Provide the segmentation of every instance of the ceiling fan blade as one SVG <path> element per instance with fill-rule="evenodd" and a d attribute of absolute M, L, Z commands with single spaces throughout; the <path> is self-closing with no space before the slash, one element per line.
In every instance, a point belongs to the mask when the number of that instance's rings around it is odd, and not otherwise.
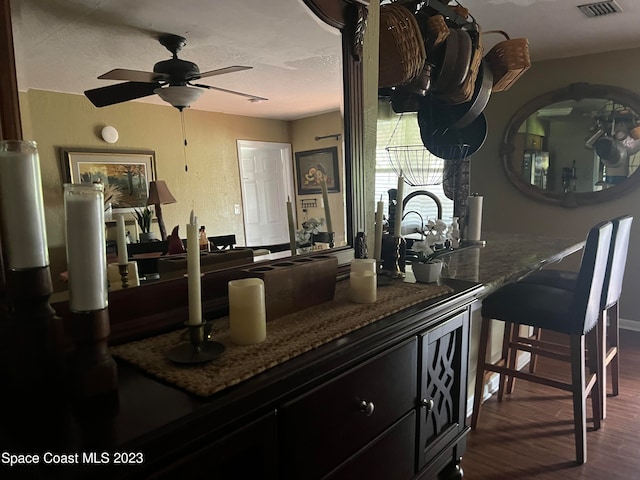
<path fill-rule="evenodd" d="M 239 92 L 218 87 L 211 86 L 202 84 L 190 84 L 193 86 L 202 88 L 211 89 L 227 93 L 245 97 L 251 100 L 260 101 L 264 101 L 269 100 L 266 98 L 249 94 Z"/>
<path fill-rule="evenodd" d="M 151 83 L 145 82 L 127 82 L 85 91 L 85 95 L 97 108 L 124 102 L 135 99 L 153 95 L 155 89 L 161 86 L 158 82 Z"/>
<path fill-rule="evenodd" d="M 248 66 L 230 66 L 223 68 L 214 70 L 202 73 L 200 73 L 198 78 L 202 78 L 207 77 L 224 74 L 251 69 L 254 67 Z"/>
<path fill-rule="evenodd" d="M 151 72 L 123 69 L 115 69 L 97 77 L 98 79 L 117 80 L 135 82 L 155 82 L 169 77 L 167 74 Z"/>

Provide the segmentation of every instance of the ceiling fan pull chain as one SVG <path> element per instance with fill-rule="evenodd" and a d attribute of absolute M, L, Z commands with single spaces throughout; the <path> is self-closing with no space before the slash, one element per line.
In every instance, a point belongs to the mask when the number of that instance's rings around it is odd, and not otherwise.
<path fill-rule="evenodd" d="M 185 125 L 184 110 L 180 110 L 181 122 L 182 127 L 183 145 L 183 149 L 185 168 L 185 172 L 188 172 L 187 157 L 187 153 L 186 151 L 187 145 L 186 130 Z"/>

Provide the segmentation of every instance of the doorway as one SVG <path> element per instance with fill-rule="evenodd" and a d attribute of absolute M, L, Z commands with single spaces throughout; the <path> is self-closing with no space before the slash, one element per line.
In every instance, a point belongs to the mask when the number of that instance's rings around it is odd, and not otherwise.
<path fill-rule="evenodd" d="M 286 205 L 287 199 L 291 198 L 295 205 L 295 198 L 293 194 L 292 149 L 290 144 L 258 141 L 237 140 L 243 211 L 243 220 L 246 246 L 259 246 L 280 244 L 289 242 L 289 237 Z"/>

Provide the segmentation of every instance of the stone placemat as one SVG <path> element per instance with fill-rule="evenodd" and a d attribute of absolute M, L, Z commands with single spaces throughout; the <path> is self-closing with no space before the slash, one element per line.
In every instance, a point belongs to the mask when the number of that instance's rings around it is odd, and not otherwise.
<path fill-rule="evenodd" d="M 112 347 L 112 354 L 137 366 L 156 377 L 196 395 L 206 397 L 245 380 L 268 369 L 364 326 L 426 300 L 445 295 L 453 291 L 450 287 L 433 284 L 414 284 L 395 281 L 378 289 L 376 304 L 353 304 L 348 299 L 349 281 L 344 281 L 336 283 L 336 292 L 334 300 L 267 322 L 267 338 L 263 343 L 249 346 L 237 346 L 230 341 L 228 316 L 213 320 L 212 340 L 224 344 L 225 350 L 221 356 L 206 364 L 194 366 L 183 366 L 174 364 L 166 358 L 166 352 L 185 342 L 184 329 L 139 341 Z"/>

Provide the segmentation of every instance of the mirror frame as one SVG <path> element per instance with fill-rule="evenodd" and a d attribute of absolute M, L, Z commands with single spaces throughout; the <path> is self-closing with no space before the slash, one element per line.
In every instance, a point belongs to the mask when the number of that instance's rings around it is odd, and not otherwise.
<path fill-rule="evenodd" d="M 349 245 L 341 250 L 352 250 L 357 226 L 366 224 L 366 197 L 364 143 L 364 82 L 362 58 L 362 52 L 368 13 L 369 0 L 302 0 L 313 13 L 327 24 L 340 30 L 342 35 L 343 72 L 344 138 L 345 185 L 348 192 L 345 203 L 346 213 L 346 237 Z M 0 140 L 7 139 L 21 140 L 23 138 L 19 103 L 11 20 L 10 0 L 0 0 L 0 56 L 6 58 L 6 68 L 0 69 Z M 4 297 L 3 292 L 13 287 L 7 284 L 0 239 L 0 298 Z"/>
<path fill-rule="evenodd" d="M 621 87 L 583 83 L 575 83 L 566 87 L 548 92 L 532 99 L 525 103 L 511 118 L 506 126 L 500 146 L 500 153 L 503 163 L 503 168 L 510 182 L 522 193 L 536 200 L 564 207 L 575 207 L 595 204 L 618 198 L 640 184 L 640 170 L 636 171 L 623 182 L 610 188 L 593 192 L 571 192 L 565 193 L 544 191 L 538 187 L 525 182 L 521 175 L 513 169 L 513 154 L 515 150 L 515 136 L 526 119 L 540 109 L 554 103 L 570 100 L 581 100 L 587 98 L 606 98 L 625 105 L 640 114 L 640 95 Z"/>

